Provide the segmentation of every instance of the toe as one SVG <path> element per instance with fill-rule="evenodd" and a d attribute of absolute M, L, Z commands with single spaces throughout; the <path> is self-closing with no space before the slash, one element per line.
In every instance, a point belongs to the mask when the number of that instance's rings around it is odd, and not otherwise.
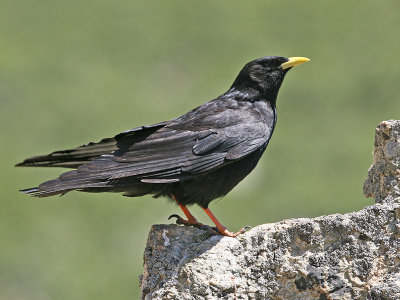
<path fill-rule="evenodd" d="M 174 214 L 170 216 L 169 216 L 168 220 L 170 220 L 172 218 L 176 218 L 176 224 L 184 224 L 184 222 L 185 220 L 181 217 L 178 215 Z"/>

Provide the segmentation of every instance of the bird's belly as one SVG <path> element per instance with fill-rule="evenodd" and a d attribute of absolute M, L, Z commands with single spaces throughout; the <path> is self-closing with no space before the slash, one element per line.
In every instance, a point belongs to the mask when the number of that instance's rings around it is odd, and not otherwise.
<path fill-rule="evenodd" d="M 257 151 L 245 158 L 222 167 L 212 172 L 202 175 L 197 178 L 173 184 L 169 192 L 173 194 L 179 202 L 181 204 L 186 205 L 197 204 L 202 207 L 207 208 L 210 202 L 215 199 L 223 197 L 229 192 L 255 168 L 264 150 L 265 149 L 260 149 Z"/>

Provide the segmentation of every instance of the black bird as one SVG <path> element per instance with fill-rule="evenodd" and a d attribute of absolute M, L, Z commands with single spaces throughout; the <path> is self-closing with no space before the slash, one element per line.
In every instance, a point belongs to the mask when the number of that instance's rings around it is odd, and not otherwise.
<path fill-rule="evenodd" d="M 122 192 L 124 196 L 136 197 L 151 194 L 155 197 L 163 196 L 175 201 L 180 206 L 187 218 L 185 220 L 176 215 L 178 224 L 202 226 L 185 206 L 195 204 L 200 205 L 215 224 L 220 234 L 234 236 L 242 232 L 233 233 L 229 231 L 219 222 L 208 208 L 210 202 L 227 194 L 254 169 L 268 144 L 276 123 L 276 100 L 279 89 L 286 74 L 291 68 L 310 59 L 302 57 L 282 57 L 270 56 L 253 60 L 244 66 L 227 92 L 177 118 L 156 124 L 138 127 L 119 134 L 112 138 L 106 138 L 97 143 L 92 143 L 72 149 L 53 152 L 47 155 L 28 158 L 16 166 L 66 167 L 76 169 L 62 174 L 56 179 L 44 182 L 35 188 L 21 190 L 27 194 L 43 197 L 66 193 L 73 190 L 88 192 Z"/>

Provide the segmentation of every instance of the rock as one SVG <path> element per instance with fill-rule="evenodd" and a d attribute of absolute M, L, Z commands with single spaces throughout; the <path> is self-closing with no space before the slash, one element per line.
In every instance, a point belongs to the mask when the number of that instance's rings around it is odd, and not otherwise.
<path fill-rule="evenodd" d="M 399 188 L 400 134 L 400 121 L 385 121 L 377 127 L 374 151 L 374 164 L 370 169 L 364 187 L 364 194 L 375 198 L 377 204 L 365 208 L 360 211 L 342 215 L 338 214 L 310 219 L 306 218 L 285 220 L 278 223 L 261 225 L 235 238 L 216 236 L 199 229 L 175 225 L 154 225 L 151 229 L 144 255 L 144 273 L 141 280 L 142 299 L 355 299 L 400 299 L 400 198 Z"/>
<path fill-rule="evenodd" d="M 374 148 L 373 154 L 374 160 L 372 165 L 368 172 L 368 176 L 364 184 L 363 192 L 366 197 L 374 197 L 376 203 L 382 203 L 382 201 L 390 202 L 399 197 L 400 197 L 400 189 L 399 185 L 400 179 L 400 120 L 390 120 L 380 123 L 376 129 Z"/>

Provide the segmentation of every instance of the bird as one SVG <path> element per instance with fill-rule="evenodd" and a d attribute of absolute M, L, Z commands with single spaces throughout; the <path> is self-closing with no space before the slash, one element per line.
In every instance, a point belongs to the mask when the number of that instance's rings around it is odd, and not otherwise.
<path fill-rule="evenodd" d="M 179 117 L 154 124 L 137 127 L 118 134 L 111 138 L 107 138 L 71 149 L 52 152 L 47 155 L 37 156 L 26 159 L 15 166 L 46 167 L 62 167 L 73 169 L 61 174 L 58 178 L 41 183 L 38 187 L 20 190 L 24 193 L 39 197 L 61 195 L 74 190 L 93 193 L 104 192 L 116 192 L 132 198 L 150 194 L 155 198 L 164 197 L 176 203 L 182 210 L 187 219 L 174 215 L 176 223 L 201 228 L 205 226 L 192 215 L 186 206 L 197 204 L 202 208 L 215 225 L 214 232 L 219 235 L 234 237 L 246 231 L 246 227 L 234 233 L 222 225 L 209 208 L 210 202 L 227 194 L 254 169 L 269 143 L 277 121 L 276 103 L 278 92 L 287 72 L 295 66 L 311 60 L 305 57 L 266 56 L 251 61 L 242 68 L 231 86 L 226 92 L 214 99 L 193 109 Z"/>

